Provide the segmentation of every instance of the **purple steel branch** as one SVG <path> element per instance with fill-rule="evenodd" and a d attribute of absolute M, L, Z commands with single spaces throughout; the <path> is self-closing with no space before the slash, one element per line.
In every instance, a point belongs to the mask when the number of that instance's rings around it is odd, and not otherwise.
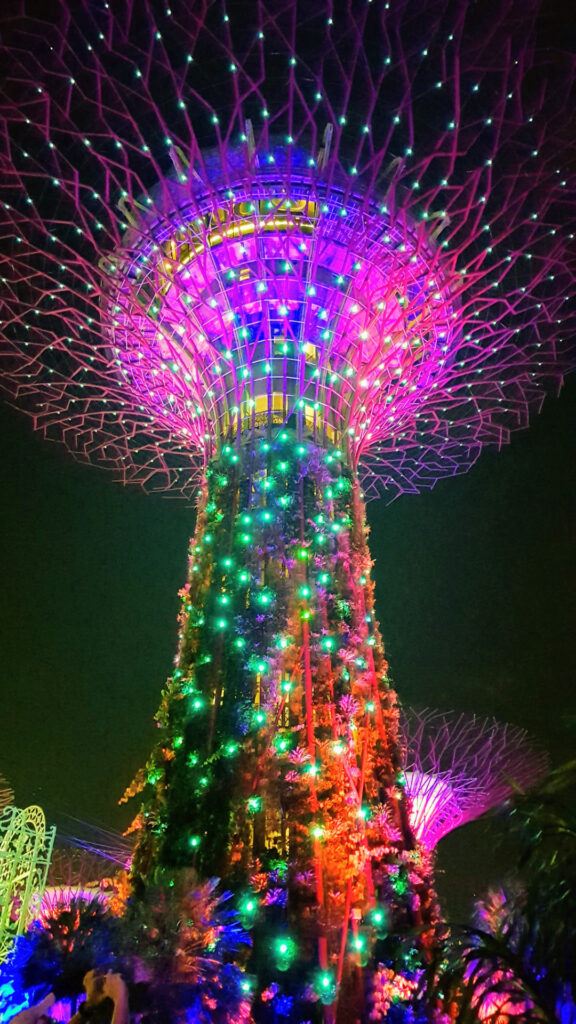
<path fill-rule="evenodd" d="M 62 6 L 55 21 L 6 16 L 1 19 L 5 73 L 1 102 L 2 336 L 6 387 L 46 435 L 61 437 L 79 458 L 110 464 L 123 480 L 193 494 L 196 471 L 223 445 L 271 420 L 280 423 L 296 416 L 315 437 L 344 444 L 360 470 L 366 494 L 415 492 L 472 465 L 484 444 L 501 445 L 572 365 L 574 258 L 574 140 L 566 114 L 574 81 L 574 59 L 537 55 L 533 43 L 538 4 L 503 0 L 492 20 L 474 5 L 458 2 L 447 24 L 448 3 L 389 5 L 350 4 L 345 16 L 319 3 L 256 3 L 243 8 L 176 2 L 162 14 L 143 0 L 138 4 Z"/>
<path fill-rule="evenodd" d="M 425 710 L 404 709 L 400 717 L 405 746 L 405 761 L 406 791 L 412 802 L 411 822 L 416 838 L 431 850 L 444 835 L 460 825 L 473 820 L 513 795 L 515 789 L 526 790 L 537 784 L 545 775 L 548 768 L 548 757 L 532 745 L 526 732 L 518 727 L 468 715 Z"/>

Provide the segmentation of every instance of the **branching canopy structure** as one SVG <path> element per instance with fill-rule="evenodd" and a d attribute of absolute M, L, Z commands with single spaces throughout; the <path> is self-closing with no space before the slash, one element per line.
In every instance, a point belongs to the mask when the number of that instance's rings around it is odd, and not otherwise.
<path fill-rule="evenodd" d="M 79 457 L 111 465 L 122 479 L 192 494 L 195 469 L 230 440 L 268 418 L 281 422 L 300 415 L 314 436 L 346 444 L 360 465 L 366 494 L 416 491 L 471 465 L 484 444 L 498 445 L 536 409 L 567 367 L 574 322 L 568 301 L 574 287 L 574 134 L 566 118 L 575 73 L 572 58 L 533 51 L 539 4 L 504 0 L 491 4 L 348 3 L 342 12 L 323 3 L 173 4 L 169 10 L 147 0 L 101 6 L 81 0 L 52 18 L 2 15 L 3 64 L 1 143 L 2 307 L 5 383 L 46 435 L 61 437 Z"/>
<path fill-rule="evenodd" d="M 522 728 L 475 716 L 426 710 L 405 709 L 400 717 L 405 746 L 405 765 L 406 791 L 411 801 L 410 822 L 417 838 L 427 849 L 433 849 L 441 838 L 460 825 L 473 820 L 512 796 L 514 792 L 529 789 L 543 779 L 548 767 L 548 757 L 531 743 L 527 734 Z"/>
<path fill-rule="evenodd" d="M 574 134 L 565 114 L 575 79 L 575 58 L 534 49 L 539 15 L 535 0 L 398 0 L 333 4 L 325 0 L 175 1 L 169 8 L 154 0 L 58 3 L 48 14 L 23 0 L 16 14 L 0 14 L 4 77 L 0 95 L 1 350 L 6 389 L 48 437 L 61 437 L 79 458 L 110 465 L 123 480 L 199 498 L 188 580 L 182 591 L 178 656 L 157 714 L 160 739 L 127 794 L 144 793 L 133 872 L 139 885 L 193 868 L 204 878 L 220 877 L 233 894 L 236 918 L 214 975 L 217 997 L 205 985 L 191 1015 L 228 1024 L 378 1021 L 414 995 L 420 961 L 439 915 L 425 849 L 411 835 L 408 798 L 415 771 L 433 777 L 443 810 L 436 825 L 416 828 L 428 846 L 454 822 L 487 807 L 519 767 L 500 728 L 444 724 L 428 758 L 422 719 L 418 764 L 402 773 L 397 709 L 374 611 L 363 497 L 418 491 L 471 466 L 483 446 L 505 443 L 572 365 L 575 318 L 570 299 L 575 283 Z M 181 948 L 168 968 L 180 983 Z M 413 946 L 397 971 L 400 942 Z M 472 740 L 462 769 L 462 743 Z"/>

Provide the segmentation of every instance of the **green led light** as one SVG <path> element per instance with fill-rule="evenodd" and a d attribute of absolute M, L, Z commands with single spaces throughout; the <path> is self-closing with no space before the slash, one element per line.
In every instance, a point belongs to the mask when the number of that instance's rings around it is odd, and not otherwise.
<path fill-rule="evenodd" d="M 314 984 L 315 990 L 319 998 L 324 1005 L 328 1005 L 332 1003 L 336 996 L 336 984 L 335 979 L 330 972 L 319 972 L 316 976 Z"/>
<path fill-rule="evenodd" d="M 241 904 L 240 908 L 242 913 L 250 915 L 256 913 L 258 909 L 258 902 L 252 897 L 247 897 Z"/>
<path fill-rule="evenodd" d="M 274 950 L 277 968 L 281 971 L 288 970 L 293 959 L 296 954 L 296 947 L 294 941 L 288 937 L 283 937 L 276 940 L 274 944 Z"/>

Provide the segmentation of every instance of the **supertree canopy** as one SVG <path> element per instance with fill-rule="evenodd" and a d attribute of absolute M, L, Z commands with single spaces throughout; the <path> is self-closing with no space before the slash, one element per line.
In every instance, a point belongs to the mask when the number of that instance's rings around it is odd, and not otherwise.
<path fill-rule="evenodd" d="M 409 999 L 416 983 L 412 959 L 398 960 L 403 937 L 425 952 L 437 915 L 427 859 L 410 826 L 395 699 L 374 614 L 363 496 L 415 492 L 472 465 L 483 445 L 500 445 L 569 369 L 574 317 L 567 300 L 574 286 L 573 134 L 564 114 L 574 79 L 573 59 L 535 50 L 538 4 L 513 0 L 474 4 L 462 0 L 232 3 L 76 2 L 41 11 L 24 3 L 1 21 L 5 72 L 2 94 L 3 343 L 6 386 L 47 436 L 61 436 L 79 458 L 110 465 L 123 480 L 197 497 L 197 517 L 181 611 L 179 652 L 157 716 L 162 736 L 128 795 L 145 790 L 133 871 L 137 887 L 192 866 L 202 877 L 219 876 L 232 893 L 244 937 L 225 953 L 234 968 L 213 1007 L 208 996 L 194 1020 L 380 1020 Z"/>
<path fill-rule="evenodd" d="M 574 137 L 566 120 L 573 67 L 555 53 L 536 63 L 532 38 L 538 4 L 507 1 L 488 5 L 428 3 L 416 13 L 412 3 L 351 3 L 342 12 L 322 3 L 216 4 L 58 4 L 54 19 L 3 16 L 2 211 L 6 256 L 2 298 L 8 380 L 45 434 L 62 436 L 77 455 L 111 464 L 124 479 L 190 492 L 192 469 L 259 425 L 297 420 L 319 442 L 345 443 L 348 458 L 360 461 L 366 490 L 414 491 L 471 465 L 483 444 L 500 444 L 541 400 L 545 386 L 559 380 L 571 329 L 566 306 L 574 280 L 573 213 L 569 190 Z"/>
<path fill-rule="evenodd" d="M 524 791 L 542 780 L 548 768 L 548 760 L 545 754 L 534 747 L 523 729 L 496 721 L 467 715 L 426 710 L 403 709 L 401 713 L 401 730 L 405 746 L 405 789 L 410 801 L 410 822 L 414 835 L 425 848 L 432 850 L 440 839 L 457 827 L 475 819 L 512 796 L 515 791 Z"/>

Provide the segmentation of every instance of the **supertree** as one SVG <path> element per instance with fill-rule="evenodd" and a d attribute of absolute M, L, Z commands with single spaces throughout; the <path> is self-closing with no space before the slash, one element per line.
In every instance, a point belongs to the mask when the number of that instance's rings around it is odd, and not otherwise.
<path fill-rule="evenodd" d="M 179 651 L 157 715 L 162 738 L 128 793 L 146 789 L 134 869 L 135 885 L 192 865 L 201 876 L 216 875 L 233 891 L 245 933 L 241 1013 L 259 1020 L 376 1020 L 410 995 L 412 981 L 390 967 L 399 938 L 410 933 L 424 950 L 437 913 L 425 858 L 410 828 L 398 732 L 398 714 L 374 612 L 363 497 L 416 492 L 472 465 L 483 445 L 501 445 L 569 368 L 573 317 L 567 302 L 574 282 L 573 209 L 569 196 L 575 146 L 563 113 L 573 81 L 573 60 L 534 52 L 539 5 L 508 0 L 488 6 L 445 2 L 327 5 L 314 2 L 235 4 L 77 3 L 38 18 L 25 4 L 2 21 L 5 67 L 2 128 L 3 325 L 6 384 L 46 436 L 61 436 L 80 459 L 108 463 L 121 479 L 195 498 L 197 516 L 181 610 Z"/>
<path fill-rule="evenodd" d="M 432 851 L 440 839 L 457 827 L 475 819 L 511 797 L 515 791 L 523 792 L 543 780 L 548 768 L 548 757 L 534 746 L 523 729 L 491 719 L 455 713 L 445 713 L 428 709 L 421 711 L 403 708 L 401 712 L 401 731 L 404 738 L 405 752 L 404 762 L 405 790 L 410 800 L 410 824 L 416 838 L 426 849 Z"/>

